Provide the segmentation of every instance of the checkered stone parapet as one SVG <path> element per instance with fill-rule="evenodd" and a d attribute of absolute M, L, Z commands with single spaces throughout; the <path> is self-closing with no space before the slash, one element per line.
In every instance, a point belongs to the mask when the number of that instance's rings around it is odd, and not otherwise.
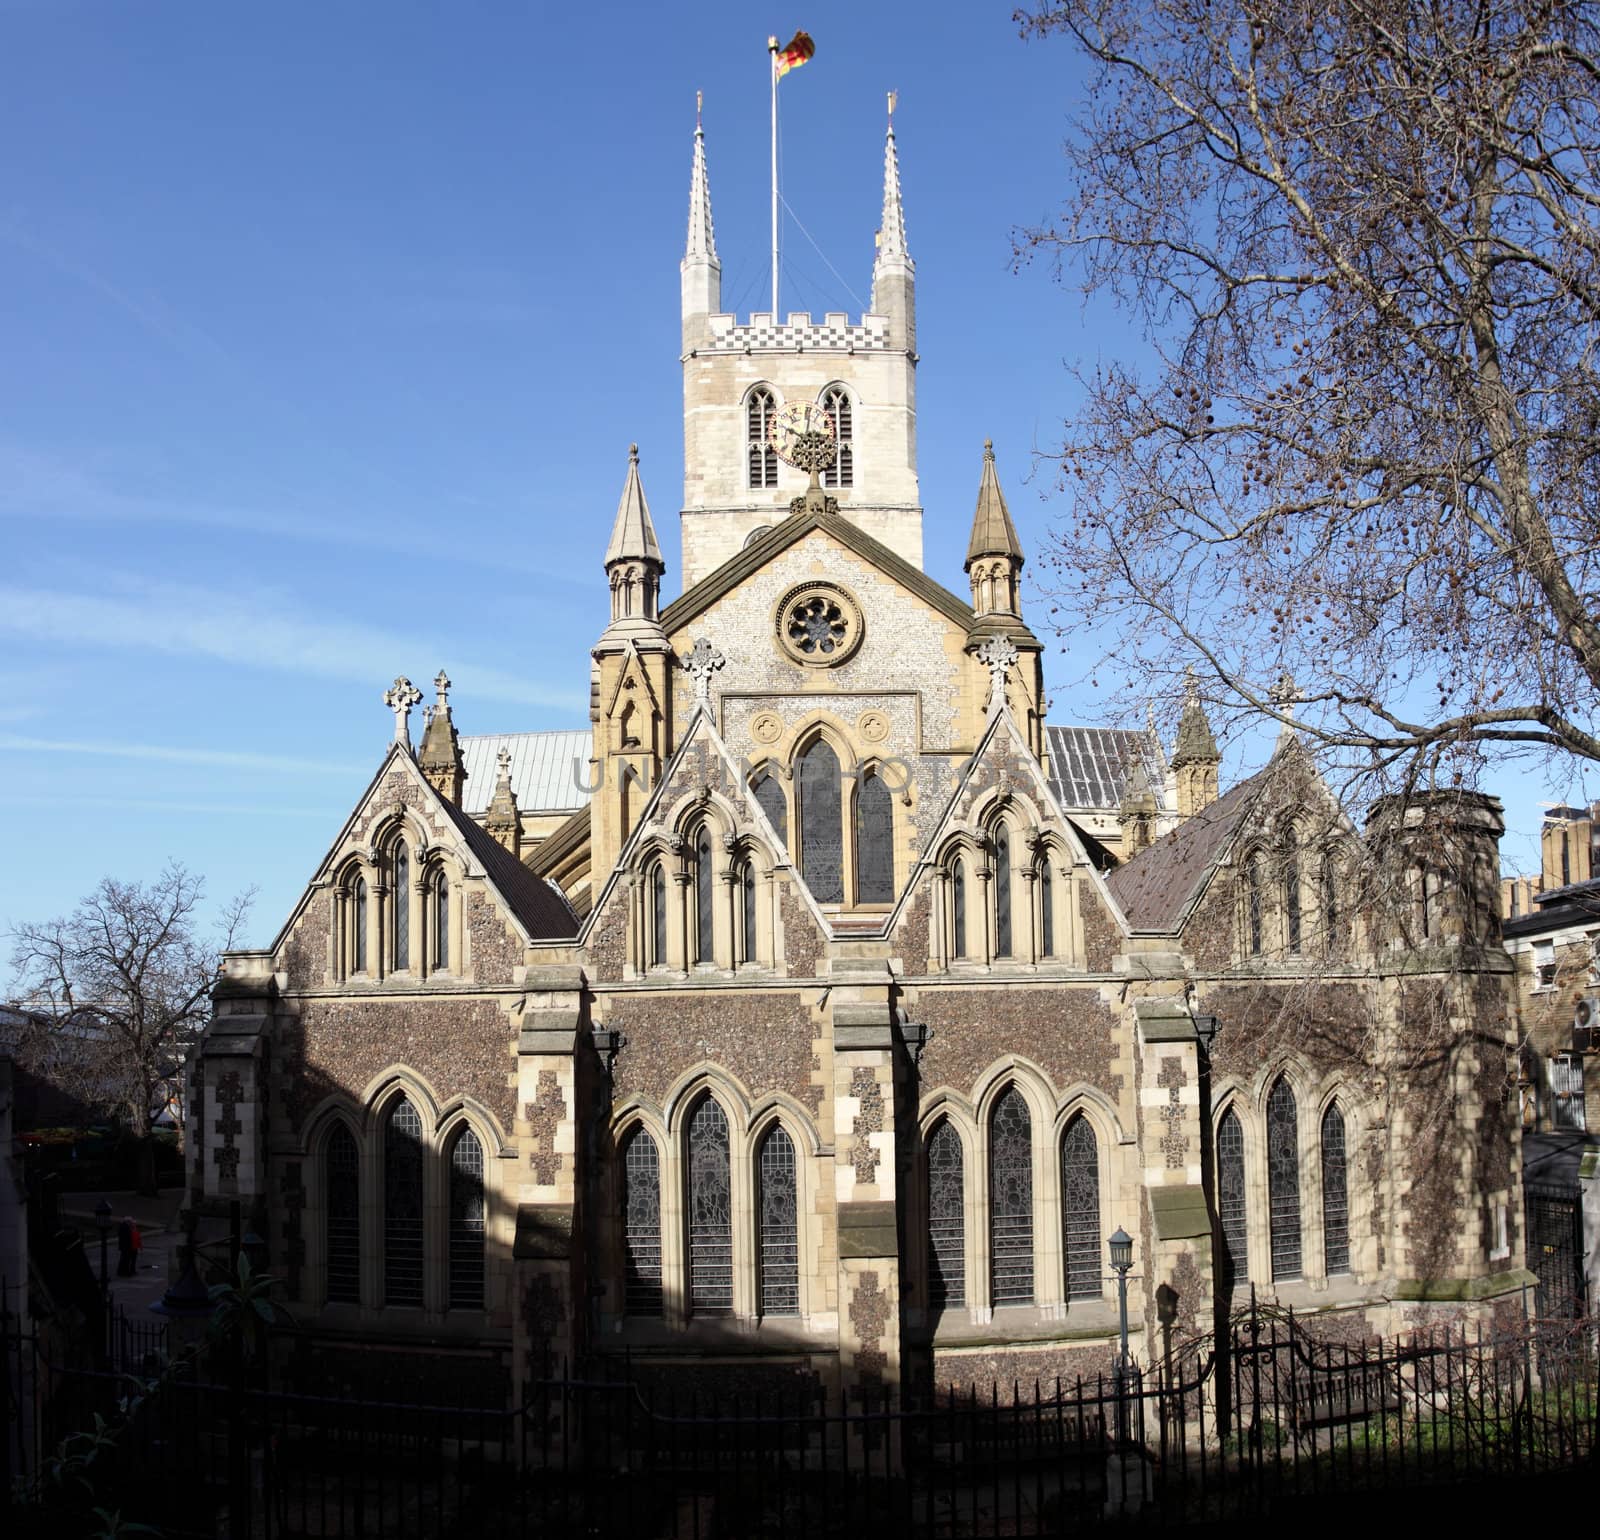
<path fill-rule="evenodd" d="M 732 314 L 709 317 L 711 340 L 699 349 L 703 352 L 739 352 L 759 350 L 886 350 L 890 347 L 887 317 L 867 315 L 857 324 L 851 324 L 845 312 L 827 313 L 821 322 L 813 322 L 809 313 L 792 313 L 786 323 L 776 323 L 770 314 L 756 313 L 742 326 Z"/>

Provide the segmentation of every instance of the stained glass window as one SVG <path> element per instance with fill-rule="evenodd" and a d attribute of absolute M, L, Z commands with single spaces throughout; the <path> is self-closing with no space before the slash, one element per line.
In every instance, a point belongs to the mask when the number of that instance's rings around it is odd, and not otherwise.
<path fill-rule="evenodd" d="M 359 1158 L 356 1142 L 348 1128 L 341 1123 L 335 1125 L 326 1145 L 326 1203 L 327 1301 L 358 1304 L 360 1284 L 360 1221 Z"/>
<path fill-rule="evenodd" d="M 749 486 L 758 489 L 776 487 L 778 483 L 777 456 L 770 438 L 777 408 L 772 392 L 763 387 L 752 390 L 747 403 L 747 441 Z"/>
<path fill-rule="evenodd" d="M 1298 954 L 1301 949 L 1301 904 L 1299 856 L 1291 833 L 1284 854 L 1284 877 L 1286 946 L 1289 954 Z"/>
<path fill-rule="evenodd" d="M 783 788 L 777 776 L 768 770 L 754 784 L 755 799 L 780 840 L 786 845 L 788 841 L 786 800 Z"/>
<path fill-rule="evenodd" d="M 651 966 L 665 966 L 668 960 L 667 933 L 667 882 L 663 864 L 659 860 L 651 866 L 649 888 L 651 951 L 648 961 Z"/>
<path fill-rule="evenodd" d="M 451 1149 L 449 1180 L 449 1303 L 451 1307 L 482 1309 L 484 1301 L 485 1233 L 484 1157 L 481 1143 L 471 1128 L 461 1131 Z"/>
<path fill-rule="evenodd" d="M 691 1308 L 702 1313 L 724 1312 L 732 1309 L 732 1257 L 729 1134 L 726 1116 L 716 1100 L 708 1096 L 702 1099 L 691 1117 L 688 1130 L 689 1290 Z"/>
<path fill-rule="evenodd" d="M 741 910 L 741 947 L 740 960 L 747 962 L 757 961 L 758 926 L 757 921 L 757 888 L 754 862 L 746 858 L 740 872 Z"/>
<path fill-rule="evenodd" d="M 1321 861 L 1322 924 L 1327 945 L 1332 946 L 1334 939 L 1334 933 L 1338 918 L 1336 871 L 1335 861 L 1332 852 L 1324 852 Z"/>
<path fill-rule="evenodd" d="M 713 858 L 713 846 L 709 829 L 702 825 L 696 838 L 694 884 L 696 904 L 695 957 L 697 962 L 708 963 L 714 961 Z"/>
<path fill-rule="evenodd" d="M 1345 1120 L 1336 1102 L 1330 1104 L 1324 1114 L 1321 1126 L 1321 1153 L 1324 1259 L 1325 1272 L 1329 1275 L 1348 1273 L 1350 1269 L 1349 1236 L 1349 1214 Z"/>
<path fill-rule="evenodd" d="M 1280 1076 L 1268 1094 L 1266 1113 L 1270 1236 L 1273 1280 L 1298 1279 L 1302 1274 L 1302 1255 L 1297 1108 L 1293 1092 L 1286 1079 Z"/>
<path fill-rule="evenodd" d="M 368 919 L 367 886 L 363 878 L 357 875 L 353 885 L 353 940 L 354 972 L 366 972 L 368 963 L 367 923 Z"/>
<path fill-rule="evenodd" d="M 659 1150 L 651 1134 L 638 1127 L 628 1136 L 623 1155 L 623 1194 L 624 1310 L 633 1315 L 660 1315 L 662 1305 L 662 1258 Z"/>
<path fill-rule="evenodd" d="M 393 907 L 393 966 L 397 969 L 409 968 L 410 871 L 408 851 L 402 842 L 395 847 L 393 866 L 394 875 L 392 901 Z"/>
<path fill-rule="evenodd" d="M 994 887 L 995 891 L 995 956 L 1010 957 L 1012 949 L 1011 867 L 1008 835 L 1002 828 L 995 837 Z"/>
<path fill-rule="evenodd" d="M 797 1172 L 795 1148 L 788 1134 L 781 1126 L 774 1126 L 763 1140 L 758 1160 L 760 1232 L 759 1276 L 760 1304 L 762 1315 L 795 1315 L 798 1311 Z"/>
<path fill-rule="evenodd" d="M 423 1299 L 423 1127 L 419 1114 L 409 1100 L 402 1098 L 392 1109 L 386 1124 L 384 1157 L 385 1273 L 385 1302 L 390 1305 L 422 1305 Z"/>
<path fill-rule="evenodd" d="M 1243 1128 L 1234 1110 L 1230 1107 L 1219 1121 L 1216 1144 L 1218 1206 L 1224 1249 L 1233 1287 L 1242 1286 L 1248 1278 L 1247 1210 Z"/>
<path fill-rule="evenodd" d="M 825 741 L 818 739 L 806 750 L 799 763 L 798 788 L 802 875 L 814 898 L 820 903 L 843 903 L 841 773 L 838 757 Z"/>
<path fill-rule="evenodd" d="M 1263 950 L 1262 897 L 1263 875 L 1260 856 L 1251 857 L 1247 870 L 1247 918 L 1249 951 L 1251 956 L 1259 956 Z"/>
<path fill-rule="evenodd" d="M 434 949 L 434 968 L 448 970 L 450 954 L 449 884 L 445 874 L 441 870 L 436 876 L 433 893 Z"/>
<path fill-rule="evenodd" d="M 930 1306 L 935 1309 L 964 1305 L 965 1209 L 963 1150 L 958 1132 L 948 1121 L 942 1121 L 930 1137 L 927 1148 L 928 1186 L 929 1277 Z"/>
<path fill-rule="evenodd" d="M 1054 955 L 1053 885 L 1050 866 L 1047 858 L 1039 871 L 1041 928 L 1040 955 L 1047 958 Z"/>
<path fill-rule="evenodd" d="M 959 856 L 955 862 L 951 878 L 952 925 L 953 956 L 960 958 L 967 956 L 966 892 L 965 887 L 964 862 Z"/>
<path fill-rule="evenodd" d="M 861 781 L 856 802 L 856 840 L 857 896 L 860 903 L 892 903 L 894 896 L 893 799 L 884 780 L 878 774 L 868 774 Z"/>
<path fill-rule="evenodd" d="M 1098 1299 L 1102 1293 L 1101 1240 L 1099 1206 L 1100 1189 L 1097 1145 L 1092 1125 L 1080 1114 L 1070 1121 L 1062 1141 L 1062 1199 L 1066 1288 L 1068 1299 Z"/>
<path fill-rule="evenodd" d="M 823 394 L 822 405 L 834 430 L 836 449 L 835 461 L 823 472 L 822 479 L 824 485 L 830 488 L 848 488 L 853 486 L 853 442 L 852 405 L 848 395 L 841 387 L 832 387 Z"/>
<path fill-rule="evenodd" d="M 990 1153 L 990 1221 L 992 1298 L 995 1305 L 1031 1303 L 1034 1295 L 1033 1256 L 1033 1209 L 1031 1121 L 1025 1101 L 1014 1085 L 997 1100 L 991 1122 Z"/>

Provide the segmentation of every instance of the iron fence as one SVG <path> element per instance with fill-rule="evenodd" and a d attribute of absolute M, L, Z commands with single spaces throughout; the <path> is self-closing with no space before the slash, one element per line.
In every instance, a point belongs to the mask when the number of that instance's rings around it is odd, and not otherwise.
<path fill-rule="evenodd" d="M 96 1507 L 176 1537 L 453 1536 L 758 1536 L 911 1535 L 939 1537 L 1056 1535 L 1119 1517 L 1166 1525 L 1239 1520 L 1293 1504 L 1575 1469 L 1597 1457 L 1596 1337 L 1592 1322 L 1528 1323 L 1502 1335 L 1452 1327 L 1388 1342 L 1326 1343 L 1294 1319 L 1251 1310 L 1221 1340 L 1191 1343 L 1158 1369 L 1111 1376 L 943 1386 L 926 1394 L 802 1390 L 705 1398 L 616 1358 L 573 1368 L 548 1363 L 510 1407 L 309 1394 L 268 1384 L 265 1367 L 221 1345 L 194 1362 L 129 1328 L 105 1369 L 60 1369 L 13 1319 L 0 1354 L 8 1534 L 92 1534 Z"/>

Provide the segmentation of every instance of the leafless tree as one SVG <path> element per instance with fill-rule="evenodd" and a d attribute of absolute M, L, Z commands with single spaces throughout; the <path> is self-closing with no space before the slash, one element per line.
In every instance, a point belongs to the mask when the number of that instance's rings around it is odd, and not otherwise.
<path fill-rule="evenodd" d="M 1019 237 L 1019 258 L 1047 254 L 1092 303 L 1115 302 L 1140 323 L 1147 353 L 1082 371 L 1085 404 L 1068 426 L 1059 465 L 1072 510 L 1054 545 L 1055 618 L 1066 631 L 1094 635 L 1121 659 L 1127 700 L 1169 688 L 1193 665 L 1222 725 L 1293 717 L 1335 762 L 1392 784 L 1472 778 L 1486 757 L 1533 756 L 1564 776 L 1575 758 L 1598 761 L 1600 422 L 1595 353 L 1600 317 L 1600 40 L 1596 5 L 1558 0 L 1073 0 L 1017 13 L 1025 34 L 1069 41 L 1086 63 L 1085 91 L 1066 149 L 1072 191 L 1058 223 Z"/>
<path fill-rule="evenodd" d="M 20 1051 L 66 1090 L 122 1121 L 140 1142 L 138 1181 L 141 1192 L 155 1192 L 154 1148 L 148 1136 L 165 1108 L 184 1056 L 205 1023 L 220 951 L 233 944 L 254 896 L 253 890 L 233 899 L 221 913 L 214 942 L 196 934 L 196 912 L 203 896 L 204 881 L 174 862 L 148 885 L 106 878 L 64 919 L 19 925 L 11 933 L 17 1000 L 38 1023 Z"/>

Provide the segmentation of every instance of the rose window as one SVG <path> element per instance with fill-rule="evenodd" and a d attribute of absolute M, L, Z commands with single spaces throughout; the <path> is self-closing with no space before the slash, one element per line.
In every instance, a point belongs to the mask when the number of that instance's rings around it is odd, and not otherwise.
<path fill-rule="evenodd" d="M 812 583 L 793 591 L 784 598 L 776 614 L 778 641 L 790 658 L 807 666 L 828 667 L 843 662 L 855 652 L 862 639 L 862 620 L 858 604 L 843 590 L 828 583 Z"/>

